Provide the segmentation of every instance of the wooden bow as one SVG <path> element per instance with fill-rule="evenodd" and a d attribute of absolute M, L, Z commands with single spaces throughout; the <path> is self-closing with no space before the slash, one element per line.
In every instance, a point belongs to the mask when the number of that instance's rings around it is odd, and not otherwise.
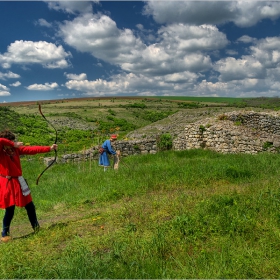
<path fill-rule="evenodd" d="M 38 177 L 36 181 L 36 185 L 38 185 L 40 177 L 44 174 L 43 173 L 55 163 L 57 158 L 57 153 L 56 149 L 54 149 L 55 153 L 55 157 L 53 161 L 44 169 Z M 46 121 L 50 124 L 55 131 L 56 135 L 54 143 L 55 145 L 57 142 L 57 138 L 58 134 L 56 129 L 51 122 L 48 121 L 42 112 L 41 108 L 41 104 L 39 104 L 39 111 L 41 115 L 45 120 Z"/>

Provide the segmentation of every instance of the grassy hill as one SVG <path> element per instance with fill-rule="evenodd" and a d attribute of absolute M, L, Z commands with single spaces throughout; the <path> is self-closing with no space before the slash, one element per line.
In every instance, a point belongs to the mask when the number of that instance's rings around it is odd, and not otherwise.
<path fill-rule="evenodd" d="M 167 117 L 179 113 L 186 115 L 188 119 L 182 118 L 182 124 L 186 121 L 189 122 L 203 116 L 225 111 L 242 108 L 258 110 L 277 110 L 279 105 L 276 99 L 263 99 L 262 103 L 256 99 L 220 98 L 170 97 L 128 98 L 121 97 L 119 98 L 90 98 L 48 101 L 41 102 L 43 115 L 54 125 L 58 132 L 58 143 L 63 151 L 73 152 L 99 144 L 111 134 L 115 133 L 119 134 L 120 139 L 137 135 L 143 137 L 155 134 L 159 131 L 155 124 L 162 124 L 166 125 L 168 121 L 175 124 L 181 123 L 178 119 L 175 122 Z M 13 103 L 1 104 L 0 109 L 0 129 L 8 128 L 12 129 L 23 142 L 33 144 L 50 144 L 55 139 L 55 131 L 40 115 L 37 102 L 23 102 L 19 103 Z M 179 129 L 184 129 L 180 125 Z"/>
<path fill-rule="evenodd" d="M 106 172 L 94 161 L 66 164 L 55 164 L 41 177 L 38 187 L 35 183 L 38 175 L 44 167 L 40 158 L 32 157 L 22 158 L 23 172 L 29 183 L 41 227 L 39 234 L 33 235 L 24 209 L 17 208 L 10 232 L 14 238 L 11 243 L 1 244 L 0 267 L 0 276 L 4 279 L 32 279 L 36 278 L 57 279 L 109 279 L 218 278 L 279 278 L 280 274 L 279 264 L 280 208 L 279 175 L 280 160 L 278 154 L 238 155 L 225 155 L 205 150 L 191 150 L 187 151 L 167 151 L 152 155 L 140 155 L 123 158 L 118 171 L 110 170 Z M 95 142 L 95 136 L 89 139 L 81 137 L 82 133 L 97 129 L 105 138 L 110 131 L 101 132 L 97 123 L 103 120 L 115 125 L 115 120 L 108 120 L 107 116 L 111 116 L 110 110 L 116 113 L 115 117 L 128 119 L 140 129 L 143 123 L 152 125 L 154 122 L 143 117 L 147 112 L 164 113 L 172 111 L 204 116 L 200 110 L 209 114 L 228 109 L 227 105 L 208 106 L 199 104 L 198 108 L 186 108 L 176 101 L 125 100 L 116 102 L 108 100 L 99 107 L 99 101 L 88 101 L 82 104 L 76 100 L 76 104 L 69 102 L 43 104 L 42 109 L 45 115 L 54 121 L 59 117 L 70 117 L 73 121 L 91 123 L 87 119 L 96 118 L 95 127 L 88 130 L 65 128 L 62 124 L 59 133 L 65 138 L 60 138 L 61 146 L 68 135 L 72 135 L 73 149 Z M 6 117 L 1 119 L 14 128 L 22 139 L 29 139 L 32 144 L 36 142 L 52 143 L 54 131 L 43 120 L 38 113 L 37 104 L 4 107 Z M 124 135 L 134 130 L 119 130 Z M 96 107 L 85 107 L 95 103 Z M 138 118 L 132 119 L 138 111 Z M 75 134 L 79 140 L 75 142 Z M 157 122 L 164 122 L 163 118 Z"/>

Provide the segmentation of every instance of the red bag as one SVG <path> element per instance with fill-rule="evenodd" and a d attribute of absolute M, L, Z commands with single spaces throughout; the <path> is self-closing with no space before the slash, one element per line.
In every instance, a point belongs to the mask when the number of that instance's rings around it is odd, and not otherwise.
<path fill-rule="evenodd" d="M 102 154 L 104 154 L 102 153 L 106 150 L 104 148 L 100 147 L 99 149 L 99 153 Z"/>

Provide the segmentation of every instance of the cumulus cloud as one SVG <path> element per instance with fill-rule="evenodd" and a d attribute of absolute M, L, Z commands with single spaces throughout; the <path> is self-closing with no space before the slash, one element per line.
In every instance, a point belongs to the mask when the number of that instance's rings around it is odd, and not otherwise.
<path fill-rule="evenodd" d="M 249 55 L 244 55 L 238 59 L 232 57 L 228 57 L 218 60 L 213 67 L 220 74 L 219 81 L 227 82 L 229 81 L 250 79 L 251 82 L 253 78 L 254 79 L 264 79 L 268 78 L 272 73 L 268 74 L 269 69 L 280 69 L 280 37 L 266 37 L 268 38 L 257 40 L 253 40 L 254 44 L 249 47 Z M 279 70 L 272 72 L 278 74 Z"/>
<path fill-rule="evenodd" d="M 122 94 L 139 95 L 182 95 L 186 94 L 216 96 L 220 95 L 235 96 L 244 94 L 253 95 L 261 91 L 270 94 L 276 93 L 280 76 L 280 37 L 270 37 L 259 39 L 244 35 L 232 42 L 227 39 L 226 34 L 221 31 L 224 23 L 232 22 L 239 27 L 247 27 L 252 26 L 263 19 L 277 19 L 280 14 L 280 2 L 260 1 L 155 1 L 145 1 L 144 15 L 152 16 L 157 23 L 162 24 L 157 30 L 149 30 L 147 25 L 140 24 L 135 25 L 135 30 L 126 28 L 118 28 L 117 23 L 108 16 L 100 13 L 92 14 L 92 1 L 47 1 L 48 7 L 53 10 L 70 14 L 65 21 L 54 24 L 40 18 L 36 23 L 41 26 L 48 27 L 57 26 L 56 39 L 62 39 L 64 43 L 73 48 L 79 53 L 87 53 L 97 59 L 93 61 L 91 65 L 103 67 L 102 74 L 106 71 L 108 75 L 114 72 L 107 71 L 108 64 L 114 65 L 120 74 L 101 79 L 89 80 L 83 69 L 76 74 L 63 72 L 67 80 L 65 84 L 66 89 L 81 92 L 88 95 Z M 47 42 L 15 41 L 8 48 L 6 53 L 0 54 L 0 64 L 4 68 L 10 68 L 14 63 L 24 67 L 34 64 L 39 64 L 46 68 L 55 69 L 62 69 L 70 66 L 68 59 L 72 57 L 71 53 L 66 51 L 62 46 Z M 52 90 L 58 88 L 58 83 L 46 83 L 44 84 L 33 84 L 26 88 L 30 90 Z M 11 72 L 0 73 L 0 79 L 20 78 Z M 20 81 L 9 85 L 19 87 Z"/>
<path fill-rule="evenodd" d="M 6 91 L 4 91 L 0 89 L 0 96 L 10 96 L 11 95 L 10 92 Z"/>
<path fill-rule="evenodd" d="M 21 82 L 17 81 L 17 82 L 10 84 L 10 86 L 17 87 L 21 85 Z"/>
<path fill-rule="evenodd" d="M 146 2 L 143 13 L 146 15 L 151 15 L 155 21 L 161 24 L 168 23 L 182 23 L 198 25 L 205 24 L 221 24 L 229 22 L 233 22 L 240 27 L 247 27 L 255 25 L 258 22 L 264 19 L 269 19 L 274 20 L 280 17 L 280 3 L 277 1 L 163 1 L 151 0 Z"/>
<path fill-rule="evenodd" d="M 133 61 L 137 52 L 144 50 L 145 46 L 140 39 L 135 37 L 130 29 L 125 29 L 121 30 L 117 28 L 116 23 L 106 15 L 100 15 L 86 14 L 76 18 L 72 21 L 66 21 L 62 24 L 60 24 L 60 30 L 59 34 L 67 44 L 82 52 L 86 52 L 89 53 L 95 57 L 113 64 L 121 64 L 124 60 Z"/>
<path fill-rule="evenodd" d="M 85 80 L 87 79 L 87 75 L 86 73 L 82 73 L 78 75 L 74 74 L 70 74 L 65 72 L 64 75 L 65 75 L 67 79 L 72 80 Z"/>
<path fill-rule="evenodd" d="M 220 73 L 220 81 L 242 80 L 246 78 L 263 79 L 265 78 L 266 74 L 265 68 L 263 66 L 259 61 L 255 59 L 250 56 L 243 56 L 243 58 L 241 59 L 237 59 L 230 57 L 218 61 L 214 67 L 214 69 Z"/>
<path fill-rule="evenodd" d="M 112 76 L 109 81 L 102 79 L 97 79 L 93 81 L 86 80 L 82 81 L 72 80 L 68 81 L 65 85 L 68 89 L 82 92 L 87 95 L 101 96 L 110 94 L 111 95 L 125 94 L 126 95 L 145 95 L 149 94 L 152 95 L 159 94 L 161 95 L 166 94 L 170 94 L 176 90 L 177 95 L 184 94 L 186 90 L 191 89 L 196 81 L 199 77 L 199 75 L 193 73 L 187 72 L 177 74 L 172 74 L 163 76 L 149 77 L 142 74 L 135 74 L 131 73 L 127 74 L 120 74 Z"/>
<path fill-rule="evenodd" d="M 0 72 L 0 79 L 4 80 L 12 78 L 20 78 L 20 75 L 17 74 L 10 71 L 6 72 L 7 73 Z"/>
<path fill-rule="evenodd" d="M 229 43 L 226 37 L 226 35 L 219 31 L 217 27 L 212 25 L 208 25 L 204 24 L 199 26 L 189 25 L 180 23 L 178 24 L 172 24 L 165 27 L 160 28 L 158 32 L 167 48 L 171 51 L 175 47 L 177 51 L 191 52 L 200 51 L 221 49 L 225 47 Z"/>
<path fill-rule="evenodd" d="M 52 69 L 55 68 L 65 68 L 69 66 L 66 58 L 71 57 L 71 53 L 64 50 L 62 46 L 56 46 L 55 44 L 42 41 L 35 42 L 29 41 L 18 40 L 13 43 L 9 45 L 6 53 L 0 55 L 0 63 L 3 68 L 10 68 L 12 64 L 19 64 L 23 65 L 30 64 L 41 64 L 43 67 Z"/>
<path fill-rule="evenodd" d="M 237 80 L 226 82 L 216 82 L 216 83 L 205 80 L 195 85 L 194 92 L 199 92 L 201 96 L 205 95 L 206 96 L 218 96 L 239 97 L 254 97 L 267 96 L 265 95 L 271 96 L 275 95 L 276 91 L 272 90 L 269 84 L 266 80 L 253 79 L 247 78 L 242 79 L 244 80 Z"/>
<path fill-rule="evenodd" d="M 251 52 L 253 57 L 259 61 L 264 67 L 268 68 L 272 68 L 279 67 L 280 65 L 280 37 L 267 37 L 267 38 L 256 41 L 255 44 L 250 47 Z"/>
<path fill-rule="evenodd" d="M 215 27 L 211 25 L 191 26 L 184 24 L 174 24 L 163 27 L 159 29 L 158 34 L 157 43 L 148 45 L 143 43 L 140 38 L 135 37 L 132 30 L 126 29 L 121 30 L 117 28 L 116 23 L 106 15 L 95 15 L 87 14 L 76 18 L 72 21 L 68 21 L 60 25 L 60 30 L 59 34 L 67 44 L 82 52 L 86 52 L 97 58 L 118 66 L 123 70 L 134 73 L 142 73 L 148 75 L 164 75 L 178 72 L 189 71 L 203 71 L 209 69 L 211 65 L 211 60 L 209 55 L 202 53 L 207 51 L 216 50 L 224 48 L 228 43 L 226 36 Z"/>
<path fill-rule="evenodd" d="M 27 87 L 25 87 L 29 90 L 46 91 L 52 90 L 59 87 L 57 83 L 55 82 L 53 83 L 38 84 L 34 84 L 30 85 Z"/>

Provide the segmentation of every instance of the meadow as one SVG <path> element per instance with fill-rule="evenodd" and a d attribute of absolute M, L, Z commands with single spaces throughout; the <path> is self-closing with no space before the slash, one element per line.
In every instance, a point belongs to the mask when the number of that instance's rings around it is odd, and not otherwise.
<path fill-rule="evenodd" d="M 152 155 L 133 156 L 125 158 L 118 171 L 110 170 L 106 172 L 95 163 L 91 162 L 76 164 L 56 165 L 42 176 L 38 186 L 35 185 L 36 175 L 44 168 L 34 161 L 23 161 L 24 176 L 28 178 L 41 227 L 39 234 L 33 235 L 24 209 L 17 208 L 11 230 L 14 239 L 9 243 L 1 244 L 0 269 L 1 278 L 26 279 L 31 278 L 62 279 L 109 279 L 218 278 L 278 278 L 280 274 L 279 263 L 280 253 L 279 246 L 280 228 L 279 156 L 270 154 L 250 155 L 224 155 L 202 150 L 180 151 L 182 152 L 168 151 Z"/>
<path fill-rule="evenodd" d="M 22 158 L 23 172 L 29 183 L 41 227 L 40 232 L 34 236 L 24 209 L 17 208 L 11 228 L 12 242 L 1 245 L 0 266 L 0 278 L 27 279 L 33 278 L 58 279 L 109 279 L 223 278 L 227 279 L 240 278 L 279 278 L 280 274 L 279 262 L 280 256 L 280 226 L 279 155 L 264 153 L 256 155 L 240 154 L 220 154 L 206 150 L 199 149 L 184 151 L 161 151 L 154 155 L 140 155 L 121 158 L 119 169 L 104 172 L 96 161 L 53 165 L 41 178 L 38 187 L 35 183 L 37 176 L 45 167 L 38 156 Z"/>

